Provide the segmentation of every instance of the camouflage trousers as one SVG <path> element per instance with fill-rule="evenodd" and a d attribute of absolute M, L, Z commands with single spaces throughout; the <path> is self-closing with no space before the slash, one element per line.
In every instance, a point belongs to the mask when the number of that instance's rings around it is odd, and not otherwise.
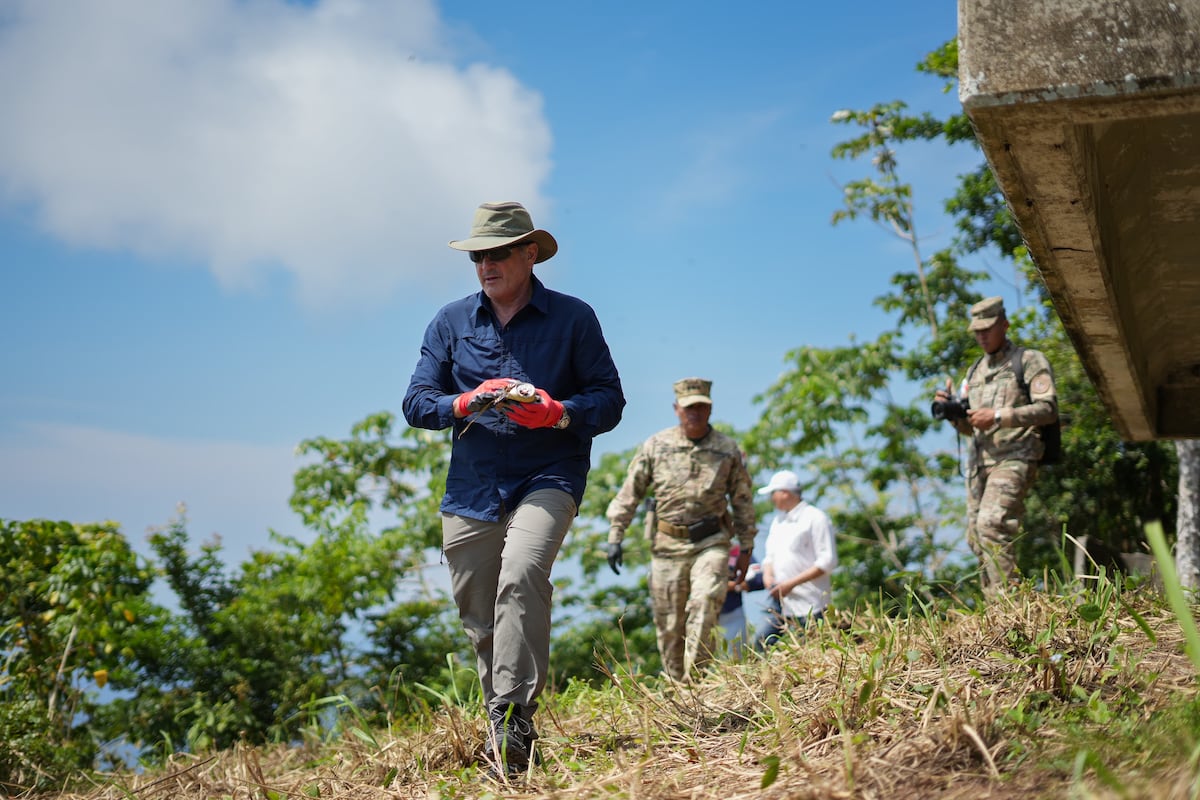
<path fill-rule="evenodd" d="M 655 555 L 652 560 L 650 584 L 658 646 L 664 671 L 670 678 L 681 680 L 713 659 L 716 624 L 728 585 L 729 543 L 722 542 L 693 554 L 665 556 Z"/>
<path fill-rule="evenodd" d="M 980 562 L 981 586 L 986 595 L 993 595 L 1020 575 L 1016 563 L 1015 544 L 1025 508 L 1025 499 L 1037 473 L 1037 463 L 1018 460 L 1006 460 L 988 467 L 977 469 L 967 477 L 967 540 L 969 546 Z"/>

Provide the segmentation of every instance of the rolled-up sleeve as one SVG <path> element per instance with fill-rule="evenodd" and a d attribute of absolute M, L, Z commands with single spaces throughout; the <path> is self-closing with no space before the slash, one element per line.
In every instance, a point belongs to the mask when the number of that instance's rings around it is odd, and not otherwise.
<path fill-rule="evenodd" d="M 814 565 L 820 568 L 826 574 L 832 573 L 838 565 L 838 560 L 833 527 L 829 517 L 822 512 L 816 515 L 812 523 L 812 538 L 815 554 Z"/>

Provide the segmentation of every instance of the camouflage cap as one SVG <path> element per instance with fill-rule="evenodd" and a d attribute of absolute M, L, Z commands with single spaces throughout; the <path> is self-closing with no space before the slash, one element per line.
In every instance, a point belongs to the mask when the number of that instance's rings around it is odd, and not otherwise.
<path fill-rule="evenodd" d="M 673 386 L 677 405 L 684 407 L 698 403 L 712 404 L 711 391 L 712 381 L 690 376 L 675 382 Z"/>
<path fill-rule="evenodd" d="M 971 332 L 984 330 L 990 327 L 1006 314 L 1001 296 L 993 296 L 980 301 L 972 306 L 970 310 L 971 318 L 968 328 Z"/>

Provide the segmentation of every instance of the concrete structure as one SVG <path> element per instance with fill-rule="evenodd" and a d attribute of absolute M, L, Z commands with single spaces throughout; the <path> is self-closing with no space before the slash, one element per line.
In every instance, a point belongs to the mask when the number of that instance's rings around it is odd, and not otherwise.
<path fill-rule="evenodd" d="M 1200 0 L 959 0 L 960 97 L 1063 322 L 1117 426 L 1127 440 L 1200 437 L 1200 157 Z"/>

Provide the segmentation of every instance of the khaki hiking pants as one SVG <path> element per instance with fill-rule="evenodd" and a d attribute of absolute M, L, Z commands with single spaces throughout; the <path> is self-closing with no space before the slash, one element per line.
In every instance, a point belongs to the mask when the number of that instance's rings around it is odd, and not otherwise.
<path fill-rule="evenodd" d="M 548 677 L 552 591 L 551 568 L 578 509 L 571 495 L 558 489 L 541 489 L 528 494 L 515 509 L 496 523 L 443 513 L 443 546 L 449 567 L 451 587 L 464 627 L 475 649 L 484 698 L 489 710 L 514 704 L 534 710 Z"/>

